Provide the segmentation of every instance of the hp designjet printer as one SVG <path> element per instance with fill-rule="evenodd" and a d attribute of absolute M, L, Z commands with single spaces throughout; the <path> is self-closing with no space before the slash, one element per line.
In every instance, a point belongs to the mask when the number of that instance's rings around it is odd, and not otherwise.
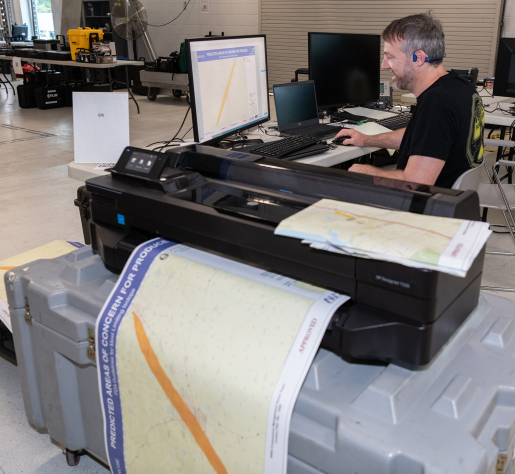
<path fill-rule="evenodd" d="M 88 225 L 93 251 L 98 253 L 109 270 L 119 274 L 134 247 L 149 239 L 159 236 L 248 264 L 349 295 L 351 299 L 336 311 L 320 346 L 343 357 L 385 361 L 412 368 L 427 365 L 477 305 L 484 257 L 484 248 L 464 278 L 429 270 L 417 269 L 387 262 L 352 257 L 313 249 L 295 239 L 274 235 L 274 229 L 283 219 L 324 198 L 430 215 L 479 220 L 479 204 L 476 192 L 444 189 L 280 160 L 199 145 L 170 149 L 164 154 L 127 146 L 110 175 L 89 179 L 86 183 Z"/>

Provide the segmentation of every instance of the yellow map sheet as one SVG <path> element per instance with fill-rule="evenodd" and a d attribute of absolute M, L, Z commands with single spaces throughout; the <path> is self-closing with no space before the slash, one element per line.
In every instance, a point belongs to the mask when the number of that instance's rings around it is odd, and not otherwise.
<path fill-rule="evenodd" d="M 416 214 L 402 211 L 393 211 L 362 205 L 324 199 L 282 221 L 275 230 L 276 234 L 302 239 L 313 242 L 317 248 L 322 248 L 325 243 L 351 254 L 399 263 L 410 266 L 434 269 L 462 276 L 463 277 L 491 233 L 488 223 Z"/>
<path fill-rule="evenodd" d="M 139 474 L 143 472 L 204 473 L 264 473 L 267 451 L 267 426 L 272 398 L 289 354 L 308 315 L 312 319 L 314 302 L 333 293 L 179 245 L 165 250 L 154 260 L 143 279 L 138 265 L 130 262 L 120 280 L 118 297 L 115 289 L 100 318 L 97 328 L 97 340 L 110 341 L 97 353 L 106 367 L 99 366 L 106 419 L 106 441 L 113 472 Z M 115 380 L 119 383 L 120 414 L 107 388 L 119 391 L 109 383 Z M 282 400 L 284 413 L 271 418 L 272 424 L 283 423 L 287 407 Z M 348 298 L 338 295 L 340 299 L 329 312 L 325 311 L 327 318 Z M 317 323 L 323 333 L 328 322 L 317 316 Z M 119 320 L 115 337 L 104 321 L 114 325 Z M 298 342 L 301 357 L 305 356 L 301 337 Z M 305 359 L 306 373 L 312 361 Z M 311 334 L 312 329 L 307 320 L 306 331 Z"/>

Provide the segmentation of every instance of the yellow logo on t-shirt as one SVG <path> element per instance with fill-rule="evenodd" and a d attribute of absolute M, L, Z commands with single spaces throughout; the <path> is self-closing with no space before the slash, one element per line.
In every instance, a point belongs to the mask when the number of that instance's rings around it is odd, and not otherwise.
<path fill-rule="evenodd" d="M 467 143 L 466 154 L 471 168 L 475 168 L 481 164 L 483 159 L 483 140 L 485 120 L 485 116 L 483 104 L 480 96 L 475 92 L 472 97 L 472 108 L 470 129 Z"/>

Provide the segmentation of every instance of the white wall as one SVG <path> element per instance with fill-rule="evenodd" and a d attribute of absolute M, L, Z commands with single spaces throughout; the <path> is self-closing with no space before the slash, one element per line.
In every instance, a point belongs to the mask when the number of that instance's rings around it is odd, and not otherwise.
<path fill-rule="evenodd" d="M 208 0 L 209 6 L 209 13 L 201 13 L 201 0 L 191 0 L 185 12 L 172 24 L 162 27 L 148 27 L 148 32 L 157 56 L 167 56 L 172 52 L 180 49 L 180 43 L 186 38 L 204 37 L 211 31 L 213 35 L 220 35 L 222 31 L 228 36 L 234 35 L 257 34 L 259 30 L 258 17 L 258 0 Z M 184 0 L 140 0 L 147 10 L 149 24 L 156 25 L 161 25 L 175 18 L 182 11 Z"/>

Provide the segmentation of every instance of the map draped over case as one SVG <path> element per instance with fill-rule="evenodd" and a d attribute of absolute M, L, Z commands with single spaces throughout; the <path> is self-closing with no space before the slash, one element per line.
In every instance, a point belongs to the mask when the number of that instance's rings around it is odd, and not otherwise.
<path fill-rule="evenodd" d="M 328 323 L 334 312 L 348 297 L 252 267 L 238 263 L 162 239 L 155 239 L 141 245 L 133 252 L 97 321 L 96 342 L 100 389 L 103 406 L 106 446 L 112 471 L 118 473 L 164 472 L 185 473 L 286 473 L 289 424 L 295 401 Z"/>

